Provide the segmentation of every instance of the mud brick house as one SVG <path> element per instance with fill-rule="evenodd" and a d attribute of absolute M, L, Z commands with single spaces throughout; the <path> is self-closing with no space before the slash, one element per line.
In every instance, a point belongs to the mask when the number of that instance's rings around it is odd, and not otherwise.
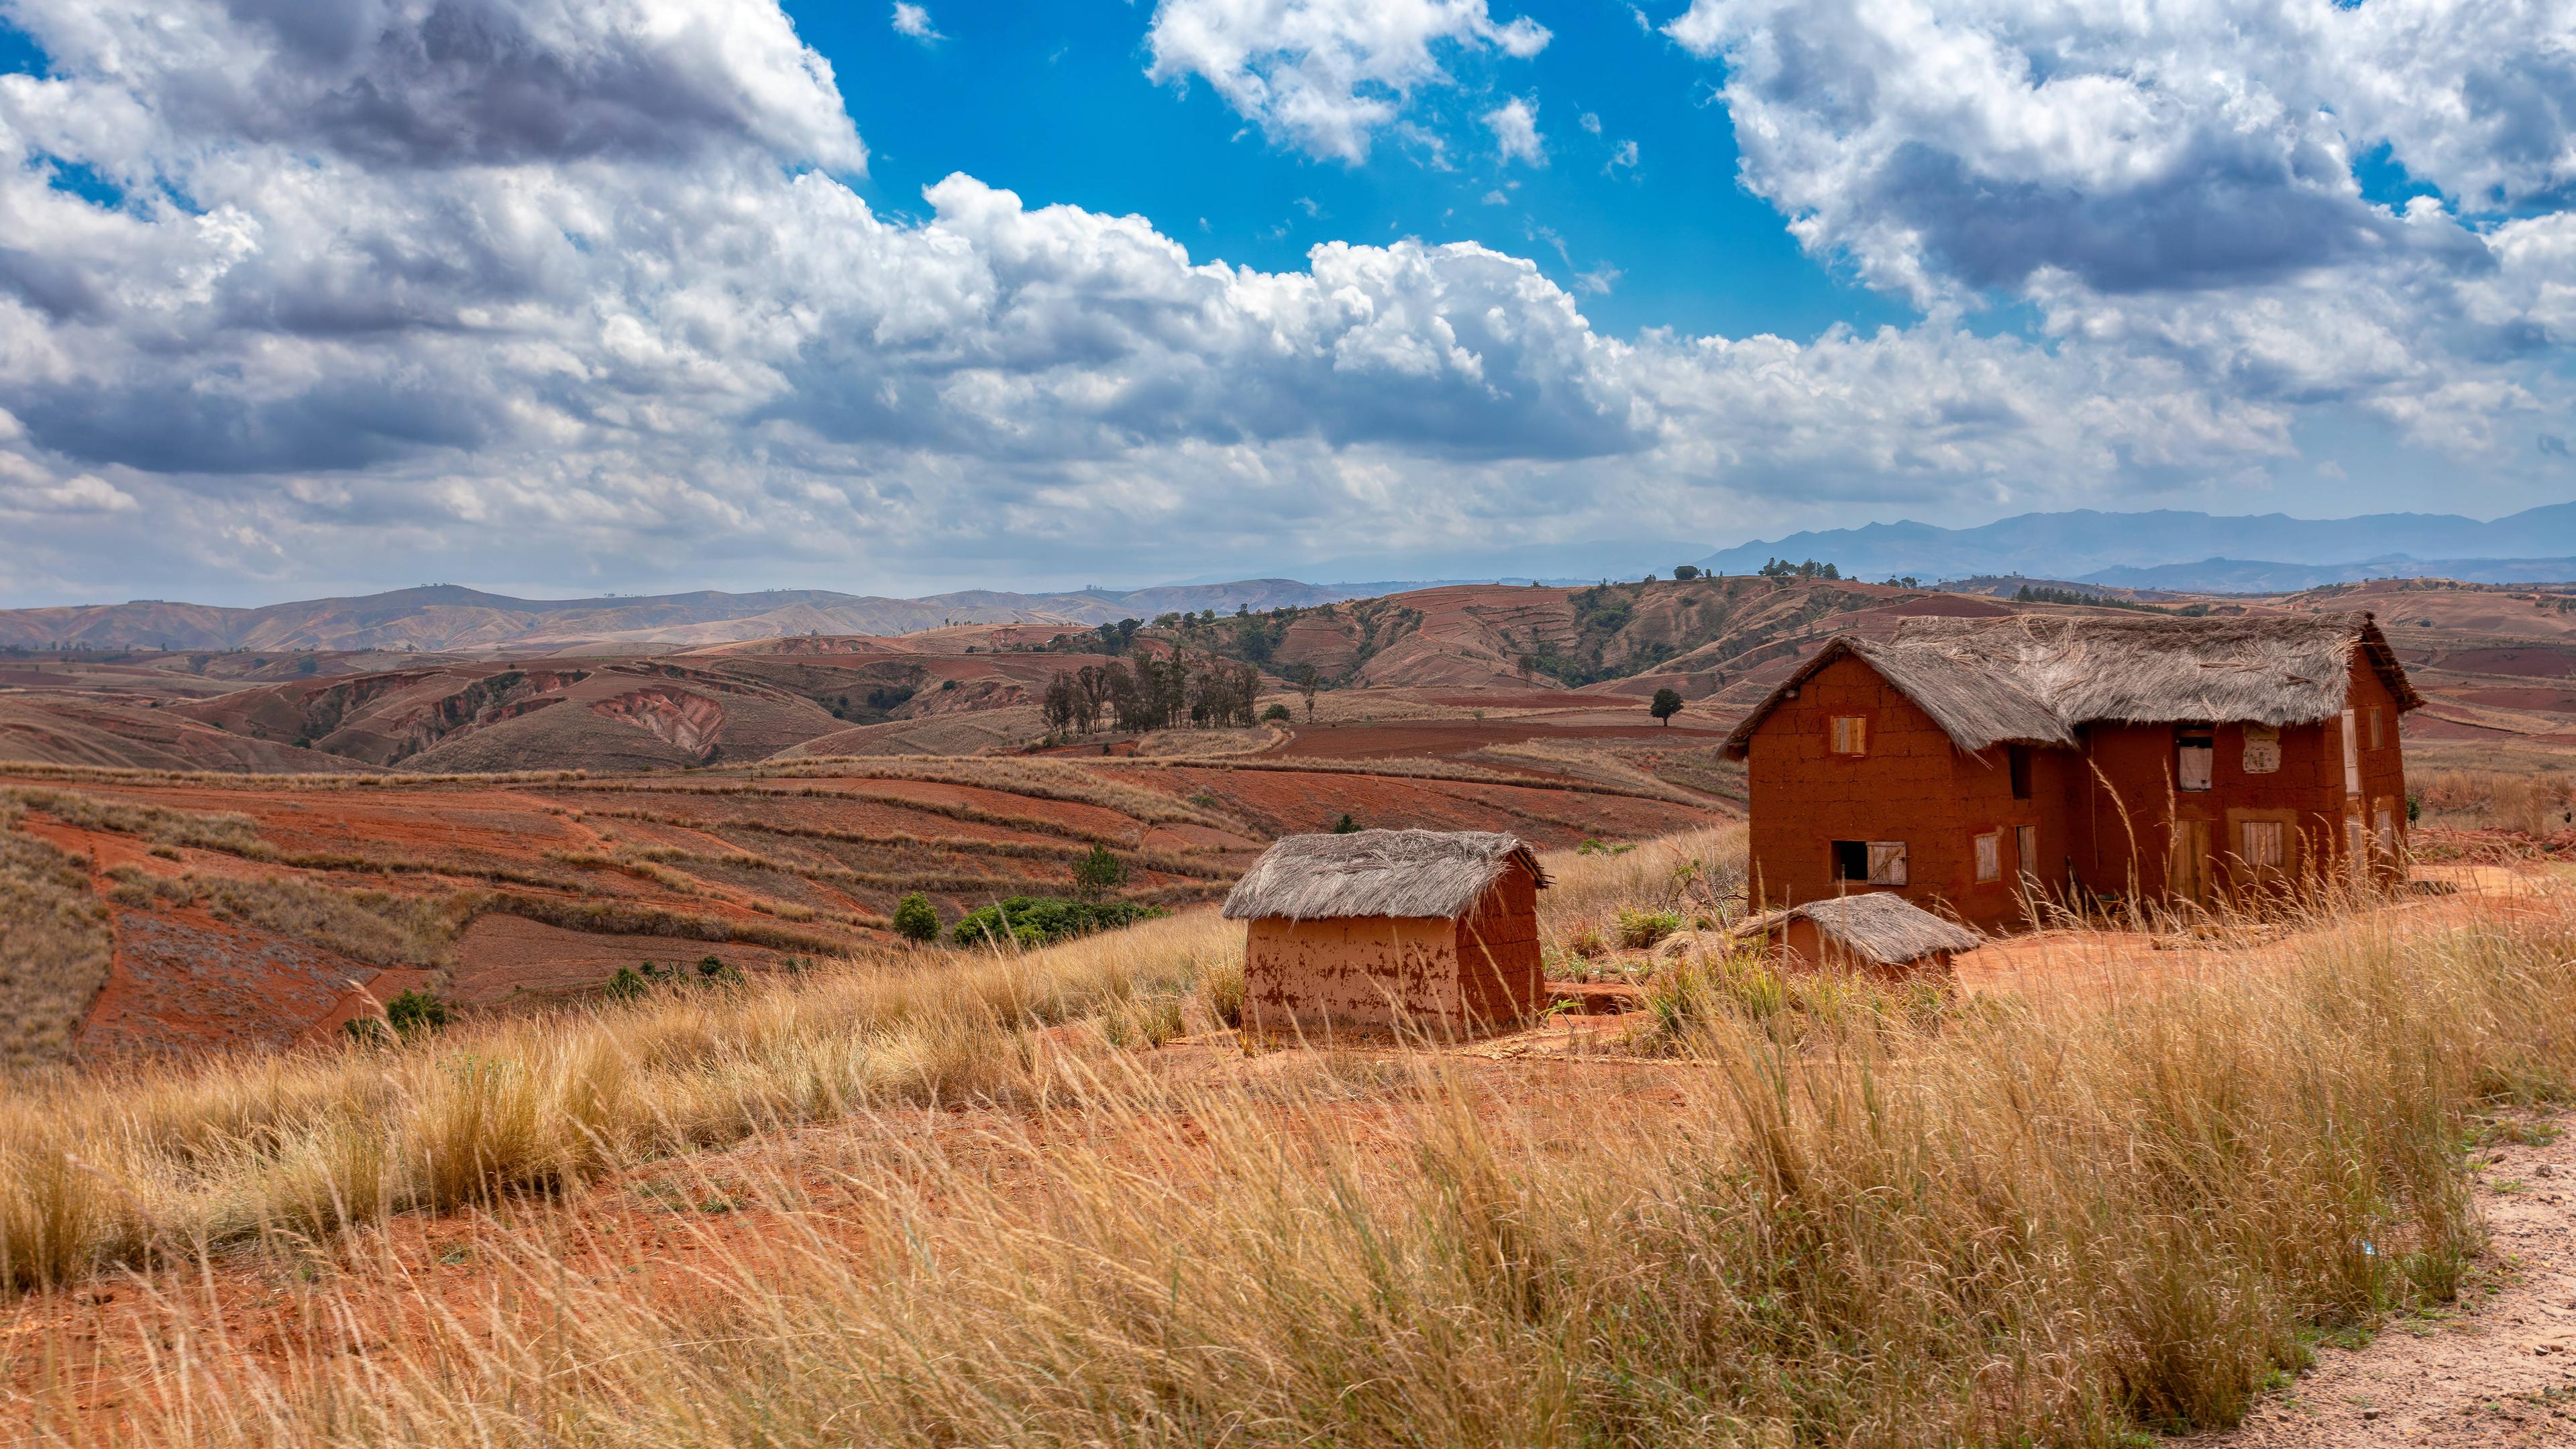
<path fill-rule="evenodd" d="M 1722 747 L 1749 766 L 1752 865 L 1761 901 L 1774 907 L 1884 891 L 1988 929 L 2021 922 L 2026 892 L 2078 891 L 2207 905 L 2244 889 L 2320 875 L 2391 878 L 2402 866 L 2405 786 L 2397 717 L 2421 703 L 2369 613 L 2210 618 L 2020 615 L 1992 619 L 1908 618 L 1887 641 L 1836 637 L 1754 709 Z"/>
<path fill-rule="evenodd" d="M 1757 916 L 1737 928 L 1737 935 L 1760 941 L 1771 957 L 1793 967 L 1851 971 L 1889 978 L 1950 975 L 1953 956 L 1982 944 L 1981 936 L 1886 891 L 1823 898 Z"/>
<path fill-rule="evenodd" d="M 1543 1004 L 1534 897 L 1549 883 L 1532 850 L 1515 837 L 1498 833 L 1367 830 L 1350 833 L 1289 836 L 1275 843 L 1238 882 L 1222 908 L 1225 919 L 1246 921 L 1245 1026 L 1268 1033 L 1407 1025 L 1436 1033 L 1464 1033 L 1525 1018 Z"/>

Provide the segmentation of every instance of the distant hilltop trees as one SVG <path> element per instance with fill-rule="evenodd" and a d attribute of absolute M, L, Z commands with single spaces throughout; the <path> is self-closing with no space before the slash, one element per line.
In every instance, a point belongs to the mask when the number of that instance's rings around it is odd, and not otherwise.
<path fill-rule="evenodd" d="M 1116 660 L 1053 674 L 1041 696 L 1041 713 L 1050 730 L 1059 735 L 1096 733 L 1105 723 L 1119 731 L 1147 731 L 1187 724 L 1200 728 L 1253 726 L 1261 681 L 1259 671 L 1249 663 L 1180 654 L 1139 653 L 1131 660 Z"/>
<path fill-rule="evenodd" d="M 1758 572 L 1762 577 L 1778 579 L 1791 578 L 1840 580 L 1842 576 L 1835 564 L 1808 559 L 1796 564 L 1784 559 L 1772 558 Z"/>

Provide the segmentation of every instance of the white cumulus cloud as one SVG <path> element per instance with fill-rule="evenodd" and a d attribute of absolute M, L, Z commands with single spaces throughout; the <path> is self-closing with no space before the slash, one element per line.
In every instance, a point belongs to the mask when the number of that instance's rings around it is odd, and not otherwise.
<path fill-rule="evenodd" d="M 1497 22 L 1483 0 L 1160 0 L 1148 32 L 1149 76 L 1160 83 L 1201 77 L 1233 108 L 1275 138 L 1320 157 L 1356 164 L 1367 159 L 1375 133 L 1396 121 L 1416 89 L 1448 81 L 1441 54 L 1488 50 L 1526 60 L 1547 46 L 1551 33 L 1525 16 Z"/>

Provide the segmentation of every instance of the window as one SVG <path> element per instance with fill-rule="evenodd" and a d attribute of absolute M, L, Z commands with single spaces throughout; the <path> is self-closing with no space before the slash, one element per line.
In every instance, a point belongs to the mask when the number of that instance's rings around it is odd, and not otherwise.
<path fill-rule="evenodd" d="M 1830 751 L 1835 754 L 1858 756 L 1866 753 L 1867 720 L 1862 716 L 1837 715 L 1830 718 Z"/>
<path fill-rule="evenodd" d="M 1904 885 L 1908 883 L 1906 849 L 1904 842 L 1840 840 L 1831 843 L 1835 879 L 1842 881 L 1879 885 Z"/>
<path fill-rule="evenodd" d="M 1903 842 L 1873 841 L 1868 844 L 1869 883 L 1875 885 L 1905 886 L 1908 882 L 1907 847 Z"/>
<path fill-rule="evenodd" d="M 2279 772 L 2281 760 L 2280 732 L 2276 726 L 2249 724 L 2243 727 L 2242 770 L 2248 774 L 2265 774 Z"/>
<path fill-rule="evenodd" d="M 1870 877 L 1869 850 L 1867 841 L 1839 840 L 1831 843 L 1834 860 L 1834 876 L 1837 880 L 1867 882 Z"/>
<path fill-rule="evenodd" d="M 2001 832 L 1989 832 L 1974 836 L 1975 878 L 1980 883 L 2001 880 Z"/>
<path fill-rule="evenodd" d="M 2016 826 L 2016 870 L 2026 876 L 2036 878 L 2039 871 L 2037 829 L 2035 825 Z"/>
<path fill-rule="evenodd" d="M 2028 746 L 2012 745 L 2007 747 L 2007 759 L 2011 796 L 2014 800 L 2025 801 L 2031 798 L 2032 785 L 2031 781 L 2032 753 Z"/>
<path fill-rule="evenodd" d="M 2287 868 L 2285 823 L 2275 820 L 2246 820 L 2240 825 L 2240 859 L 2249 868 L 2278 870 Z"/>
<path fill-rule="evenodd" d="M 2375 816 L 2375 832 L 2377 846 L 2384 855 L 2393 857 L 2399 849 L 2395 811 L 2386 799 L 2379 801 Z"/>
<path fill-rule="evenodd" d="M 2384 737 L 2383 712 L 2380 707 L 2373 706 L 2367 711 L 2368 733 L 2367 747 L 2374 750 L 2384 747 Z"/>
<path fill-rule="evenodd" d="M 2208 732 L 2197 732 L 2178 735 L 2177 781 L 2179 789 L 2185 791 L 2207 791 L 2211 788 L 2214 757 L 2213 737 Z"/>
<path fill-rule="evenodd" d="M 2341 715 L 2343 759 L 2346 795 L 2357 799 L 2362 792 L 2359 756 L 2359 743 L 2356 725 L 2356 711 L 2347 708 Z M 2354 828 L 2356 835 L 2359 828 L 2356 821 Z"/>

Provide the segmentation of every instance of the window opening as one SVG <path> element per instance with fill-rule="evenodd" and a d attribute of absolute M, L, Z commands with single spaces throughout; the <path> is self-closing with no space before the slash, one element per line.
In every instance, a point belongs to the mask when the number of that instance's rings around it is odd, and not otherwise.
<path fill-rule="evenodd" d="M 1870 879 L 1870 858 L 1868 842 L 1853 840 L 1836 840 L 1832 844 L 1836 880 L 1866 882 Z"/>
<path fill-rule="evenodd" d="M 2211 789 L 2214 758 L 2213 736 L 2206 732 L 2181 734 L 2177 738 L 2177 787 L 2184 791 L 2207 791 Z"/>
<path fill-rule="evenodd" d="M 2240 857 L 2247 866 L 2256 869 L 2286 869 L 2286 832 L 2283 822 L 2272 820 L 2247 820 L 2240 825 Z"/>
<path fill-rule="evenodd" d="M 2011 796 L 2015 801 L 2026 801 L 2032 798 L 2032 751 L 2028 746 L 2014 745 L 2007 747 L 2007 759 Z"/>

